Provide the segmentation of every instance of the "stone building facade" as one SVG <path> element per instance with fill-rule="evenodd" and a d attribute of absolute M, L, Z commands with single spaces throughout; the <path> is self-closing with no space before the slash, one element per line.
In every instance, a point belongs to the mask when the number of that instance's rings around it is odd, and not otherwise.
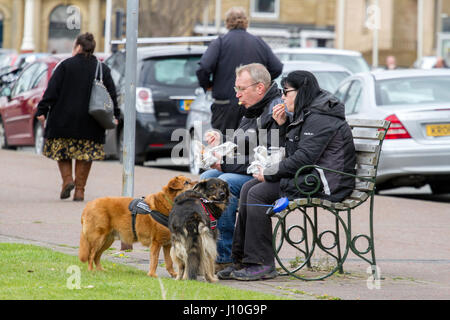
<path fill-rule="evenodd" d="M 104 51 L 104 26 L 106 7 L 106 0 L 73 0 L 69 1 L 53 0 L 0 0 L 0 39 L 1 47 L 15 49 L 19 52 L 70 52 L 73 40 L 80 32 L 92 32 L 97 40 L 97 51 Z M 112 0 L 113 11 L 112 20 L 114 26 L 118 13 L 124 13 L 125 1 Z"/>
<path fill-rule="evenodd" d="M 398 64 L 405 67 L 411 66 L 418 57 L 419 42 L 418 29 L 419 0 L 378 0 L 380 28 L 378 33 L 379 63 L 383 65 L 387 56 L 392 55 L 396 56 Z M 337 0 L 337 7 L 340 1 L 345 1 L 343 31 L 336 22 L 336 38 L 343 37 L 343 48 L 351 50 L 356 50 L 362 52 L 368 62 L 372 62 L 373 33 L 369 26 L 375 21 L 374 11 L 369 8 L 375 4 L 374 0 Z M 424 0 L 422 9 L 423 15 L 423 29 L 421 47 L 422 56 L 441 55 L 437 50 L 438 44 L 438 35 L 443 29 L 444 18 L 450 15 L 450 0 Z"/>

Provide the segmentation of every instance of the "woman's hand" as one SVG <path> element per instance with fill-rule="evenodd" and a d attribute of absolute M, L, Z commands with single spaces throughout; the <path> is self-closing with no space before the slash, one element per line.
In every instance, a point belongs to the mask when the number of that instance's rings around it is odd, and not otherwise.
<path fill-rule="evenodd" d="M 272 116 L 279 126 L 281 126 L 286 122 L 287 118 L 287 116 L 285 110 L 285 105 L 283 104 L 279 104 L 275 106 L 274 105 L 272 112 Z"/>
<path fill-rule="evenodd" d="M 259 171 L 258 174 L 253 174 L 253 177 L 256 179 L 261 182 L 265 182 L 263 171 L 263 168 L 261 167 L 259 167 Z"/>
<path fill-rule="evenodd" d="M 36 117 L 42 124 L 44 124 L 46 119 L 44 115 L 41 115 Z"/>

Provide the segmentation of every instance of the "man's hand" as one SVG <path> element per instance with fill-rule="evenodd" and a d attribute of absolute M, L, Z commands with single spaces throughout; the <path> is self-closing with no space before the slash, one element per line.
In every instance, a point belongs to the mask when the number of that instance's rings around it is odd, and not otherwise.
<path fill-rule="evenodd" d="M 220 133 L 216 131 L 211 130 L 205 133 L 205 139 L 208 145 L 212 147 L 218 146 L 220 143 Z"/>
<path fill-rule="evenodd" d="M 221 165 L 220 161 L 219 161 L 210 167 L 213 169 L 215 169 L 219 171 L 222 171 L 221 166 Z M 221 156 L 215 152 L 213 152 L 213 154 L 217 159 L 221 159 Z"/>

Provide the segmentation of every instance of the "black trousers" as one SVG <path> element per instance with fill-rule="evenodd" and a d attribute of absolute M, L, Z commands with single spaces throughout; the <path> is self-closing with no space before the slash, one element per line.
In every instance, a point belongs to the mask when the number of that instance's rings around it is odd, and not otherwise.
<path fill-rule="evenodd" d="M 253 179 L 244 184 L 241 190 L 240 199 L 239 212 L 233 238 L 232 253 L 234 263 L 255 264 L 268 265 L 275 266 L 275 260 L 272 243 L 272 223 L 271 218 L 266 215 L 268 207 L 252 206 L 255 204 L 272 204 L 279 198 L 280 182 L 273 183 L 263 182 Z"/>
<path fill-rule="evenodd" d="M 232 104 L 219 104 L 213 103 L 211 107 L 212 116 L 211 117 L 211 124 L 213 129 L 220 130 L 223 136 L 227 135 L 226 134 L 226 129 L 231 129 L 236 130 L 239 126 L 240 122 L 245 110 L 244 108 L 236 104 L 230 103 Z"/>

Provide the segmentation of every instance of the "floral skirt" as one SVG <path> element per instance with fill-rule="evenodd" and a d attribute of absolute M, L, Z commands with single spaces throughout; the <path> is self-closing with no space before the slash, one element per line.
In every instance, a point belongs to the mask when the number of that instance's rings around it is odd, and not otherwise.
<path fill-rule="evenodd" d="M 70 159 L 90 161 L 98 160 L 102 160 L 105 158 L 104 145 L 90 140 L 85 139 L 63 138 L 50 138 L 45 141 L 43 151 L 43 155 L 49 158 L 57 161 L 62 160 L 66 160 Z"/>

